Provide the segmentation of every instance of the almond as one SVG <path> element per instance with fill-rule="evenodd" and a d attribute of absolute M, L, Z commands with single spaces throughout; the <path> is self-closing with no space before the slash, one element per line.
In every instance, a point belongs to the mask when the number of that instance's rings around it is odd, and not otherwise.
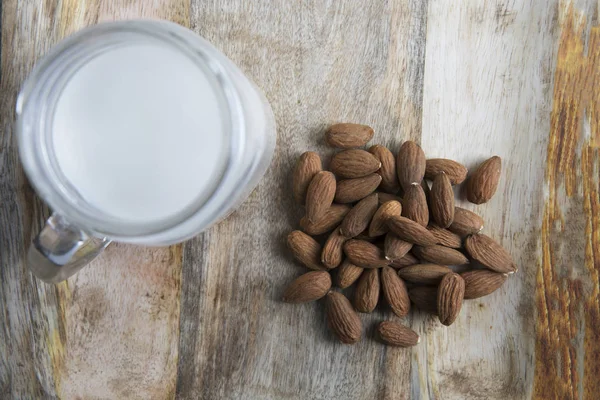
<path fill-rule="evenodd" d="M 321 255 L 321 261 L 323 265 L 327 268 L 332 269 L 337 267 L 341 264 L 343 257 L 343 245 L 348 238 L 345 237 L 341 234 L 339 229 L 335 229 L 329 236 L 323 247 Z"/>
<path fill-rule="evenodd" d="M 326 142 L 329 146 L 333 147 L 346 149 L 351 148 L 361 147 L 371 140 L 374 134 L 374 130 L 370 126 L 351 123 L 339 123 L 331 126 L 329 128 L 326 132 L 325 137 Z"/>
<path fill-rule="evenodd" d="M 350 239 L 344 245 L 344 252 L 351 263 L 364 268 L 380 268 L 387 265 L 389 262 L 384 256 L 382 250 L 373 244 L 360 240 Z"/>
<path fill-rule="evenodd" d="M 390 216 L 395 215 L 401 215 L 402 209 L 401 204 L 397 201 L 392 200 L 385 203 L 380 206 L 375 213 L 373 217 L 369 226 L 369 236 L 374 237 L 384 235 L 388 230 L 387 224 L 387 220 Z"/>
<path fill-rule="evenodd" d="M 477 233 L 483 229 L 484 222 L 482 218 L 478 215 L 470 211 L 460 207 L 455 207 L 454 218 L 452 223 L 448 229 L 453 232 L 461 236 L 466 236 L 472 234 Z"/>
<path fill-rule="evenodd" d="M 320 235 L 330 231 L 339 225 L 351 208 L 349 205 L 332 204 L 329 208 L 317 222 L 310 222 L 306 216 L 301 219 L 300 224 L 303 231 L 310 235 Z"/>
<path fill-rule="evenodd" d="M 341 180 L 337 184 L 335 196 L 335 201 L 338 203 L 352 203 L 360 200 L 372 193 L 373 193 L 382 180 L 381 176 L 377 174 L 371 174 L 361 178 Z"/>
<path fill-rule="evenodd" d="M 390 150 L 387 147 L 379 145 L 374 145 L 368 151 L 376 157 L 381 162 L 381 166 L 377 173 L 382 176 L 382 181 L 380 185 L 380 190 L 393 194 L 398 192 L 399 188 L 396 165 L 396 161 L 394 156 Z"/>
<path fill-rule="evenodd" d="M 362 324 L 359 317 L 346 297 L 340 293 L 331 291 L 326 295 L 327 313 L 327 318 L 329 327 L 342 343 L 349 344 L 354 344 L 360 340 L 362 333 Z"/>
<path fill-rule="evenodd" d="M 401 205 L 403 201 L 403 199 L 402 198 L 396 195 L 391 194 L 383 192 L 378 192 L 380 205 L 381 205 L 389 201 L 398 201 Z"/>
<path fill-rule="evenodd" d="M 490 294 L 502 286 L 506 280 L 508 275 L 506 274 L 498 273 L 486 270 L 474 270 L 466 272 L 460 274 L 465 282 L 465 288 L 464 299 L 473 299 L 482 297 Z"/>
<path fill-rule="evenodd" d="M 410 299 L 415 306 L 425 312 L 437 315 L 437 287 L 433 286 L 417 286 L 410 289 L 408 293 Z"/>
<path fill-rule="evenodd" d="M 501 174 L 501 158 L 497 156 L 494 156 L 483 162 L 469 178 L 466 187 L 467 199 L 474 204 L 480 204 L 485 203 L 491 199 L 495 193 L 497 189 Z"/>
<path fill-rule="evenodd" d="M 425 227 L 428 225 L 429 219 L 429 212 L 427 199 L 422 186 L 419 184 L 411 185 L 405 192 L 402 211 L 402 216 L 410 219 Z"/>
<path fill-rule="evenodd" d="M 399 259 L 393 260 L 389 265 L 393 268 L 398 269 L 403 268 L 414 265 L 419 263 L 419 260 L 412 255 L 411 253 L 407 253 L 406 255 Z"/>
<path fill-rule="evenodd" d="M 435 245 L 431 246 L 414 246 L 412 251 L 414 255 L 423 261 L 436 264 L 451 265 L 458 265 L 467 264 L 469 261 L 465 255 L 459 251 L 454 249 L 439 245 Z"/>
<path fill-rule="evenodd" d="M 336 191 L 336 182 L 335 177 L 331 172 L 325 171 L 321 171 L 315 175 L 308 188 L 306 199 L 306 215 L 309 221 L 316 222 L 325 214 L 332 204 Z"/>
<path fill-rule="evenodd" d="M 430 285 L 439 283 L 445 275 L 452 272 L 452 270 L 445 266 L 434 264 L 417 264 L 415 265 L 406 267 L 398 270 L 398 275 L 403 279 L 415 283 Z"/>
<path fill-rule="evenodd" d="M 402 347 L 410 347 L 420 343 L 420 338 L 416 332 L 411 329 L 393 321 L 384 321 L 379 324 L 378 331 L 380 338 L 386 343 L 390 345 Z"/>
<path fill-rule="evenodd" d="M 435 178 L 432 184 L 431 193 L 431 202 L 430 200 L 432 218 L 439 227 L 447 228 L 451 225 L 454 218 L 455 207 L 454 194 L 450 180 L 445 173 L 440 173 Z"/>
<path fill-rule="evenodd" d="M 314 152 L 309 151 L 302 154 L 299 158 L 296 164 L 293 175 L 293 192 L 296 202 L 300 204 L 304 204 L 309 184 L 316 174 L 322 170 L 322 164 L 319 155 Z"/>
<path fill-rule="evenodd" d="M 445 275 L 438 288 L 437 305 L 439 319 L 441 323 L 447 326 L 451 325 L 455 320 L 460 312 L 464 296 L 465 288 L 465 283 L 461 276 L 453 272 L 452 272 Z"/>
<path fill-rule="evenodd" d="M 357 203 L 345 217 L 340 227 L 341 234 L 349 238 L 356 236 L 368 228 L 370 222 L 378 207 L 378 196 L 376 192 L 362 199 L 358 204 Z"/>
<path fill-rule="evenodd" d="M 413 141 L 405 141 L 401 147 L 397 156 L 397 172 L 400 185 L 405 191 L 414 183 L 420 184 L 424 176 L 426 165 L 426 159 L 422 148 Z"/>
<path fill-rule="evenodd" d="M 428 225 L 428 230 L 433 234 L 439 244 L 448 247 L 458 249 L 462 247 L 462 240 L 460 236 L 452 232 L 447 229 L 442 228 L 434 224 Z"/>
<path fill-rule="evenodd" d="M 385 238 L 384 245 L 384 250 L 385 258 L 389 260 L 395 260 L 400 259 L 406 255 L 410 251 L 413 246 L 413 244 L 405 241 L 401 239 L 396 235 L 392 233 L 388 233 Z"/>
<path fill-rule="evenodd" d="M 290 303 L 303 303 L 317 300 L 325 296 L 331 287 L 331 278 L 329 273 L 324 271 L 313 271 L 302 275 L 293 281 L 286 289 L 283 296 L 283 301 Z"/>
<path fill-rule="evenodd" d="M 366 176 L 379 170 L 381 166 L 381 162 L 370 153 L 364 150 L 356 149 L 352 149 L 343 151 L 334 155 L 330 164 L 330 170 L 337 176 L 341 178 L 358 178 Z"/>
<path fill-rule="evenodd" d="M 313 238 L 300 231 L 297 230 L 292 232 L 288 235 L 287 240 L 288 246 L 292 252 L 293 256 L 304 265 L 309 268 L 315 270 L 323 270 L 324 268 L 320 261 L 321 247 Z"/>
<path fill-rule="evenodd" d="M 397 274 L 395 270 L 387 266 L 382 268 L 381 275 L 381 285 L 384 296 L 390 307 L 395 314 L 400 317 L 407 315 L 410 309 L 410 301 L 405 283 Z"/>
<path fill-rule="evenodd" d="M 388 227 L 392 233 L 396 234 L 401 239 L 414 244 L 425 246 L 436 244 L 436 240 L 432 233 L 428 231 L 425 227 L 407 218 L 400 216 L 391 216 L 388 220 Z"/>
<path fill-rule="evenodd" d="M 359 278 L 362 273 L 364 269 L 353 264 L 349 260 L 345 260 L 337 270 L 337 286 L 344 289 L 350 286 Z"/>
<path fill-rule="evenodd" d="M 503 247 L 488 236 L 481 234 L 477 234 L 468 237 L 465 242 L 465 247 L 470 256 L 476 261 L 480 263 L 484 266 L 494 271 L 502 273 L 513 273 L 517 271 L 517 268 L 508 252 Z"/>
<path fill-rule="evenodd" d="M 425 178 L 433 181 L 437 175 L 442 172 L 449 178 L 452 185 L 460 184 L 467 178 L 467 168 L 463 165 L 455 161 L 448 159 L 436 158 L 438 159 L 429 159 L 426 161 Z"/>
<path fill-rule="evenodd" d="M 380 290 L 379 271 L 378 269 L 368 269 L 363 272 L 358 280 L 354 294 L 354 306 L 357 311 L 365 313 L 369 313 L 374 310 L 378 302 Z"/>

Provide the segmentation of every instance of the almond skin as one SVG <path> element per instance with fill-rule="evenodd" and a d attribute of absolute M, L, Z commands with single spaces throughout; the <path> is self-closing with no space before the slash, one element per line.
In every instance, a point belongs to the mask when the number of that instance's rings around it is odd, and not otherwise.
<path fill-rule="evenodd" d="M 411 185 L 405 192 L 402 211 L 402 216 L 410 219 L 425 227 L 429 224 L 429 210 L 426 196 L 423 187 L 420 185 Z"/>
<path fill-rule="evenodd" d="M 452 270 L 445 266 L 434 264 L 418 264 L 406 267 L 398 270 L 398 275 L 403 279 L 410 282 L 429 285 L 433 285 L 439 283 L 445 275 L 452 272 Z"/>
<path fill-rule="evenodd" d="M 411 329 L 393 321 L 384 321 L 379 324 L 378 331 L 380 338 L 386 343 L 390 345 L 402 347 L 410 347 L 420 343 L 420 338 L 416 332 Z"/>
<path fill-rule="evenodd" d="M 364 177 L 379 170 L 381 166 L 381 162 L 370 153 L 364 150 L 356 149 L 352 149 L 343 151 L 334 155 L 330 163 L 330 169 L 337 177 L 349 179 Z"/>
<path fill-rule="evenodd" d="M 323 270 L 324 268 L 320 261 L 321 247 L 313 238 L 300 231 L 297 230 L 290 233 L 287 238 L 287 243 L 293 255 L 297 260 L 310 269 L 317 270 Z"/>
<path fill-rule="evenodd" d="M 361 147 L 371 140 L 374 134 L 374 130 L 370 126 L 351 123 L 338 123 L 329 127 L 325 134 L 325 139 L 327 144 L 332 147 L 346 149 Z"/>
<path fill-rule="evenodd" d="M 320 235 L 330 231 L 339 225 L 351 208 L 349 205 L 332 204 L 318 221 L 314 222 L 309 221 L 305 215 L 301 220 L 300 225 L 303 231 L 310 235 Z"/>
<path fill-rule="evenodd" d="M 454 249 L 439 245 L 434 245 L 432 246 L 414 246 L 412 250 L 415 256 L 425 262 L 446 265 L 458 265 L 467 264 L 469 261 L 465 255 L 459 251 Z"/>
<path fill-rule="evenodd" d="M 398 192 L 400 187 L 398 181 L 396 165 L 396 160 L 393 154 L 387 147 L 379 145 L 374 145 L 368 151 L 376 157 L 381 162 L 381 166 L 377 173 L 383 178 L 379 188 L 385 192 L 393 194 Z"/>
<path fill-rule="evenodd" d="M 348 238 L 355 237 L 368 228 L 370 222 L 378 207 L 378 196 L 376 192 L 362 199 L 358 204 L 357 203 L 345 217 L 340 227 L 340 231 L 342 235 Z"/>
<path fill-rule="evenodd" d="M 380 268 L 385 266 L 390 262 L 383 256 L 383 251 L 373 244 L 360 240 L 350 239 L 344 245 L 344 251 L 350 262 L 363 268 Z"/>
<path fill-rule="evenodd" d="M 385 203 L 380 206 L 375 213 L 373 217 L 369 226 L 369 237 L 375 237 L 383 235 L 388 232 L 387 220 L 390 216 L 395 215 L 401 215 L 402 209 L 401 204 L 397 201 L 392 200 Z"/>
<path fill-rule="evenodd" d="M 341 263 L 343 259 L 343 245 L 348 238 L 345 237 L 341 234 L 339 229 L 335 229 L 329 236 L 322 250 L 321 257 L 321 262 L 326 268 L 331 269 L 338 267 Z"/>
<path fill-rule="evenodd" d="M 306 198 L 306 215 L 309 221 L 314 222 L 318 221 L 332 205 L 336 191 L 336 182 L 335 177 L 331 172 L 325 171 L 321 171 L 315 175 L 308 188 Z"/>
<path fill-rule="evenodd" d="M 427 246 L 436 244 L 436 240 L 432 233 L 428 231 L 425 227 L 407 218 L 400 216 L 391 216 L 388 220 L 388 227 L 392 233 L 393 233 L 403 240 L 418 245 Z"/>
<path fill-rule="evenodd" d="M 330 328 L 342 343 L 349 344 L 354 344 L 360 340 L 362 333 L 362 324 L 359 317 L 346 297 L 341 293 L 330 291 L 326 297 L 327 320 Z"/>
<path fill-rule="evenodd" d="M 405 283 L 397 274 L 393 268 L 387 266 L 382 268 L 381 273 L 381 285 L 384 296 L 390 307 L 395 314 L 400 317 L 407 315 L 410 310 L 410 301 Z"/>
<path fill-rule="evenodd" d="M 368 269 L 363 272 L 358 280 L 354 293 L 354 306 L 357 311 L 364 313 L 371 313 L 375 308 L 379 299 L 380 289 L 379 269 Z"/>
<path fill-rule="evenodd" d="M 342 180 L 338 182 L 334 199 L 338 203 L 350 203 L 358 201 L 373 193 L 380 183 L 382 178 L 377 174 L 371 174 L 361 178 Z"/>
<path fill-rule="evenodd" d="M 474 234 L 479 232 L 483 229 L 484 223 L 483 219 L 478 215 L 470 211 L 460 207 L 455 207 L 454 218 L 452 223 L 448 229 L 453 232 L 463 237 L 469 235 Z"/>
<path fill-rule="evenodd" d="M 502 163 L 500 157 L 494 156 L 483 162 L 469 178 L 466 187 L 467 199 L 474 204 L 482 204 L 488 202 L 494 195 L 497 189 L 501 174 Z"/>
<path fill-rule="evenodd" d="M 389 264 L 392 268 L 399 269 L 414 265 L 419 263 L 419 259 L 415 258 L 410 252 L 406 254 L 406 255 L 399 259 L 394 260 Z"/>
<path fill-rule="evenodd" d="M 437 287 L 433 286 L 417 286 L 410 289 L 408 293 L 411 301 L 415 306 L 425 312 L 437 315 Z"/>
<path fill-rule="evenodd" d="M 458 249 L 462 247 L 462 240 L 460 236 L 452 232 L 447 229 L 442 228 L 434 224 L 428 225 L 428 230 L 433 234 L 439 244 L 451 248 Z"/>
<path fill-rule="evenodd" d="M 413 247 L 413 244 L 405 241 L 401 239 L 396 235 L 392 233 L 388 233 L 385 238 L 384 245 L 384 250 L 385 258 L 391 261 L 394 260 L 400 259 L 406 255 Z"/>
<path fill-rule="evenodd" d="M 508 275 L 506 274 L 498 273 L 486 270 L 473 270 L 460 274 L 465 282 L 465 288 L 464 299 L 476 299 L 490 294 L 502 286 L 506 280 Z"/>
<path fill-rule="evenodd" d="M 442 324 L 448 326 L 454 322 L 459 314 L 461 309 L 465 290 L 465 283 L 461 276 L 453 272 L 452 272 L 445 275 L 438 288 L 437 305 L 439 319 Z"/>
<path fill-rule="evenodd" d="M 431 215 L 436 224 L 444 228 L 449 227 L 452 223 L 454 218 L 455 206 L 454 194 L 450 180 L 445 173 L 440 173 L 435 178 L 432 184 L 430 201 L 431 209 Z"/>
<path fill-rule="evenodd" d="M 309 151 L 302 154 L 299 158 L 296 164 L 293 175 L 293 192 L 296 202 L 300 204 L 304 204 L 308 187 L 315 175 L 322 170 L 322 163 L 319 155 L 314 152 Z"/>
<path fill-rule="evenodd" d="M 476 261 L 493 271 L 501 273 L 513 273 L 517 271 L 517 268 L 508 252 L 499 244 L 487 235 L 481 234 L 477 234 L 468 237 L 465 242 L 465 247 L 469 255 Z"/>
<path fill-rule="evenodd" d="M 340 266 L 337 271 L 337 277 L 336 282 L 338 287 L 344 289 L 352 285 L 360 276 L 363 273 L 364 269 L 353 264 L 349 260 L 345 260 Z"/>
<path fill-rule="evenodd" d="M 426 159 L 422 148 L 413 141 L 405 141 L 398 152 L 396 164 L 397 166 L 397 172 L 400 185 L 405 191 L 414 183 L 420 184 L 424 177 L 426 165 Z"/>
<path fill-rule="evenodd" d="M 399 196 L 383 192 L 378 192 L 380 205 L 381 205 L 389 201 L 397 201 L 401 204 L 403 203 L 403 199 Z"/>
<path fill-rule="evenodd" d="M 325 296 L 331 287 L 331 278 L 329 273 L 324 271 L 313 271 L 302 275 L 289 284 L 283 295 L 283 301 L 289 303 L 303 303 L 317 300 Z"/>
<path fill-rule="evenodd" d="M 467 178 L 467 168 L 463 165 L 453 160 L 438 158 L 436 159 L 429 159 L 426 161 L 425 178 L 433 181 L 437 175 L 442 172 L 449 178 L 452 185 L 456 185 L 461 183 Z"/>

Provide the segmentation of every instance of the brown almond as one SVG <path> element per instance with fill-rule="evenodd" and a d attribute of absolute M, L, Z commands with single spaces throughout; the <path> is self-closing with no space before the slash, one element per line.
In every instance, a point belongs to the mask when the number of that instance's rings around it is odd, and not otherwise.
<path fill-rule="evenodd" d="M 481 234 L 477 234 L 468 237 L 465 242 L 465 247 L 470 256 L 476 261 L 480 263 L 484 266 L 494 271 L 502 273 L 513 273 L 517 271 L 517 267 L 513 261 L 509 253 L 499 244 L 487 235 Z"/>
<path fill-rule="evenodd" d="M 381 285 L 384 296 L 390 307 L 395 314 L 400 317 L 407 315 L 410 310 L 410 301 L 405 283 L 397 274 L 393 268 L 387 266 L 382 268 L 381 273 Z"/>
<path fill-rule="evenodd" d="M 308 187 L 315 175 L 322 170 L 322 164 L 319 155 L 314 152 L 309 151 L 302 154 L 299 158 L 296 164 L 293 175 L 293 192 L 296 202 L 300 204 L 304 204 Z"/>
<path fill-rule="evenodd" d="M 442 172 L 449 178 L 452 185 L 456 185 L 461 183 L 467 178 L 467 168 L 463 165 L 453 160 L 438 158 L 436 159 L 429 159 L 426 161 L 425 178 L 433 181 L 437 175 Z"/>
<path fill-rule="evenodd" d="M 402 211 L 402 216 L 410 219 L 425 227 L 428 225 L 429 219 L 429 212 L 427 199 L 422 186 L 419 184 L 415 185 L 411 185 L 405 192 Z"/>
<path fill-rule="evenodd" d="M 405 267 L 399 270 L 398 271 L 398 275 L 403 279 L 410 282 L 429 285 L 433 285 L 439 283 L 446 274 L 447 274 L 453 271 L 446 266 L 434 264 L 416 264 L 416 265 Z"/>
<path fill-rule="evenodd" d="M 345 149 L 361 147 L 371 140 L 374 134 L 374 130 L 370 126 L 351 123 L 340 123 L 330 126 L 326 132 L 325 137 L 326 142 L 329 146 L 339 148 Z"/>
<path fill-rule="evenodd" d="M 412 288 L 408 291 L 409 297 L 412 303 L 418 308 L 425 312 L 437 315 L 437 287 L 433 286 L 417 286 Z"/>
<path fill-rule="evenodd" d="M 289 284 L 284 293 L 283 298 L 283 302 L 294 303 L 303 303 L 317 300 L 325 296 L 330 289 L 332 284 L 330 274 L 324 271 L 312 271 L 302 275 Z"/>
<path fill-rule="evenodd" d="M 391 216 L 388 220 L 388 227 L 392 233 L 396 234 L 401 239 L 414 244 L 425 246 L 436 244 L 436 240 L 432 233 L 428 231 L 425 227 L 405 217 L 399 216 Z"/>
<path fill-rule="evenodd" d="M 430 203 L 431 207 L 431 215 L 436 224 L 441 227 L 446 228 L 450 226 L 454 218 L 455 206 L 454 194 L 450 180 L 445 173 L 440 173 L 435 178 L 432 184 L 431 193 L 431 199 Z"/>
<path fill-rule="evenodd" d="M 305 215 L 301 220 L 300 225 L 303 231 L 310 235 L 320 235 L 330 231 L 339 225 L 351 208 L 351 206 L 339 204 L 332 204 L 329 208 L 318 221 L 314 222 L 309 221 Z"/>
<path fill-rule="evenodd" d="M 389 201 L 398 201 L 401 205 L 403 201 L 403 199 L 399 196 L 395 195 L 384 192 L 378 192 L 380 205 L 381 205 Z"/>
<path fill-rule="evenodd" d="M 466 187 L 467 199 L 474 204 L 480 204 L 485 203 L 491 199 L 495 193 L 497 189 L 501 174 L 501 158 L 497 156 L 494 156 L 483 162 L 469 178 Z"/>
<path fill-rule="evenodd" d="M 374 237 L 384 235 L 388 230 L 387 224 L 387 220 L 390 216 L 395 215 L 401 215 L 402 207 L 400 203 L 396 201 L 392 200 L 381 205 L 374 214 L 370 224 L 368 233 L 370 237 Z"/>
<path fill-rule="evenodd" d="M 465 288 L 464 299 L 476 299 L 490 294 L 502 286 L 506 280 L 508 275 L 506 274 L 499 273 L 486 270 L 472 270 L 460 274 L 465 282 Z"/>
<path fill-rule="evenodd" d="M 449 265 L 458 265 L 467 264 L 469 261 L 465 255 L 458 250 L 439 245 L 434 245 L 432 246 L 414 246 L 412 251 L 415 256 L 423 261 L 436 264 Z"/>
<path fill-rule="evenodd" d="M 327 319 L 329 327 L 342 343 L 349 344 L 354 344 L 360 340 L 362 333 L 362 324 L 359 317 L 346 297 L 340 293 L 331 291 L 326 295 L 327 313 Z"/>
<path fill-rule="evenodd" d="M 343 258 L 343 245 L 348 238 L 347 238 L 341 234 L 339 229 L 335 229 L 329 236 L 323 247 L 321 255 L 321 262 L 326 268 L 331 269 L 338 267 L 341 263 Z"/>
<path fill-rule="evenodd" d="M 410 347 L 420 343 L 420 338 L 418 334 L 411 329 L 393 321 L 384 321 L 379 324 L 378 331 L 380 338 L 386 343 L 390 345 L 402 347 Z"/>
<path fill-rule="evenodd" d="M 352 239 L 344 243 L 344 252 L 351 263 L 364 268 L 380 268 L 387 265 L 389 262 L 384 256 L 383 251 L 375 245 L 365 241 Z"/>
<path fill-rule="evenodd" d="M 350 179 L 363 177 L 375 172 L 381 167 L 381 162 L 370 153 L 364 150 L 358 149 L 351 149 L 340 152 L 334 155 L 330 163 L 330 169 L 337 177 Z"/>
<path fill-rule="evenodd" d="M 391 261 L 395 260 L 400 259 L 406 255 L 410 251 L 413 246 L 413 244 L 405 241 L 401 239 L 396 235 L 392 233 L 388 233 L 385 238 L 384 245 L 384 252 L 386 259 Z"/>
<path fill-rule="evenodd" d="M 415 258 L 410 252 L 406 254 L 406 255 L 399 259 L 394 260 L 389 264 L 392 268 L 399 269 L 414 265 L 419 263 L 419 259 Z"/>
<path fill-rule="evenodd" d="M 336 191 L 336 182 L 335 177 L 331 172 L 325 171 L 321 171 L 315 175 L 308 188 L 306 199 L 306 215 L 309 221 L 316 222 L 323 216 L 333 203 Z"/>
<path fill-rule="evenodd" d="M 389 193 L 394 194 L 399 191 L 399 186 L 396 165 L 396 160 L 393 154 L 387 147 L 379 145 L 374 145 L 368 151 L 376 157 L 381 162 L 381 166 L 377 173 L 382 176 L 382 181 L 380 185 L 380 190 Z"/>
<path fill-rule="evenodd" d="M 452 272 L 445 275 L 438 288 L 437 305 L 439 319 L 441 323 L 447 326 L 451 325 L 455 320 L 459 314 L 461 309 L 465 290 L 465 283 L 461 276 L 453 272 Z"/>
<path fill-rule="evenodd" d="M 355 237 L 368 228 L 370 222 L 378 207 L 378 196 L 376 192 L 362 199 L 358 204 L 357 203 L 345 217 L 340 227 L 340 231 L 342 235 L 348 238 Z"/>
<path fill-rule="evenodd" d="M 350 203 L 358 201 L 373 193 L 382 180 L 381 176 L 377 174 L 371 174 L 361 178 L 340 180 L 337 184 L 335 199 L 336 203 Z"/>
<path fill-rule="evenodd" d="M 324 268 L 320 261 L 321 247 L 314 239 L 303 232 L 297 230 L 290 233 L 287 238 L 287 243 L 294 257 L 304 265 L 309 268 L 315 270 L 323 270 Z"/>
<path fill-rule="evenodd" d="M 358 280 L 354 293 L 354 306 L 357 311 L 365 313 L 371 313 L 375 308 L 379 298 L 380 289 L 379 270 L 377 269 L 368 269 L 363 272 Z"/>
<path fill-rule="evenodd" d="M 454 218 L 452 223 L 448 229 L 453 232 L 461 236 L 465 236 L 476 233 L 480 232 L 483 228 L 484 223 L 482 218 L 478 215 L 470 211 L 460 207 L 455 207 Z"/>
<path fill-rule="evenodd" d="M 360 276 L 364 270 L 364 269 L 353 264 L 349 260 L 345 260 L 340 266 L 337 271 L 337 277 L 336 281 L 339 288 L 344 289 L 352 285 Z"/>
<path fill-rule="evenodd" d="M 414 183 L 420 184 L 424 176 L 426 165 L 426 159 L 422 148 L 413 141 L 405 141 L 401 147 L 397 156 L 397 160 L 396 164 L 398 177 L 400 185 L 405 191 Z"/>
<path fill-rule="evenodd" d="M 428 225 L 428 230 L 433 234 L 439 244 L 448 247 L 458 249 L 462 247 L 462 240 L 460 236 L 452 232 L 447 229 L 442 228 L 434 224 Z"/>

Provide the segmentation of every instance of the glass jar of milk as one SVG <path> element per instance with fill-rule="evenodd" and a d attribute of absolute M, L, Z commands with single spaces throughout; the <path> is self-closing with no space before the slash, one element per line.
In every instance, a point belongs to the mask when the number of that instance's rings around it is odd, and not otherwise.
<path fill-rule="evenodd" d="M 29 249 L 29 264 L 34 273 L 44 281 L 57 282 L 66 279 L 97 255 L 111 240 L 153 246 L 169 245 L 191 238 L 223 218 L 246 198 L 266 171 L 274 151 L 276 133 L 272 110 L 261 93 L 226 56 L 188 29 L 166 21 L 128 21 L 100 24 L 81 31 L 63 41 L 38 63 L 23 87 L 17 101 L 17 130 L 20 155 L 26 174 L 37 192 L 54 212 Z"/>

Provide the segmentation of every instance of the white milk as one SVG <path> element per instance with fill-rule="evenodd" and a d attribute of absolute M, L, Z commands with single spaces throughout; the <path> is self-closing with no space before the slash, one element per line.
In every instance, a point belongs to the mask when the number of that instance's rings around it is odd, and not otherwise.
<path fill-rule="evenodd" d="M 156 44 L 135 44 L 110 50 L 94 58 L 75 73 L 62 92 L 57 104 L 52 127 L 52 141 L 59 167 L 68 181 L 87 202 L 106 214 L 132 222 L 151 223 L 171 217 L 203 201 L 212 193 L 224 166 L 227 143 L 224 134 L 218 100 L 213 89 L 201 70 L 192 60 L 177 50 Z"/>

